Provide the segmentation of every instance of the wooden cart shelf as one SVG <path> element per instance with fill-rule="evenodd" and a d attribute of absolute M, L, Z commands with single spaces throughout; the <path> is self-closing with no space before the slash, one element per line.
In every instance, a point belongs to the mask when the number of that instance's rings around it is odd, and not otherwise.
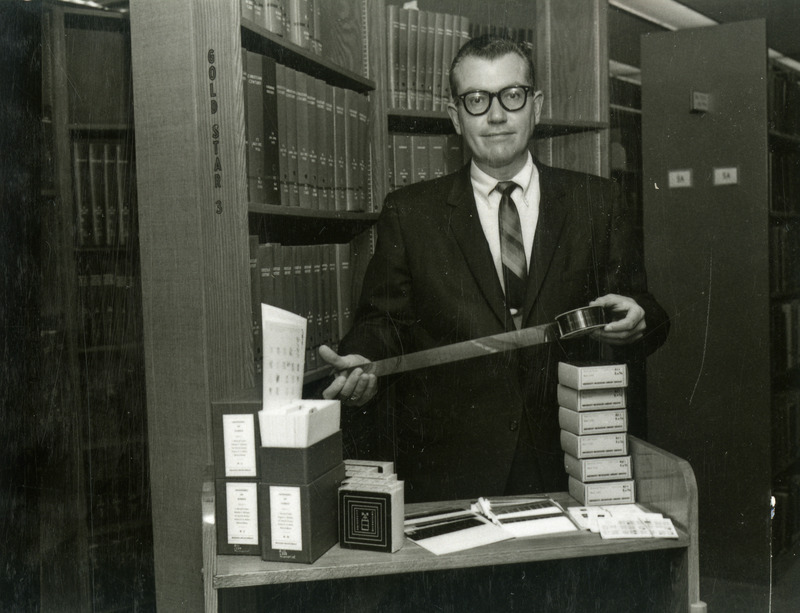
<path fill-rule="evenodd" d="M 636 539 L 604 540 L 597 534 L 585 532 L 510 540 L 439 557 L 408 540 L 399 552 L 390 554 L 341 549 L 337 544 L 312 565 L 266 562 L 255 556 L 217 555 L 214 519 L 214 487 L 211 481 L 206 482 L 203 494 L 203 541 L 206 611 L 216 611 L 218 591 L 238 588 L 434 571 L 630 554 L 670 549 L 680 557 L 681 576 L 672 577 L 676 585 L 671 594 L 675 599 L 662 610 L 700 612 L 705 611 L 705 605 L 699 598 L 697 534 L 697 492 L 693 473 L 688 463 L 641 440 L 629 436 L 634 468 L 638 502 L 651 511 L 663 513 L 672 519 L 679 534 L 679 539 Z M 579 505 L 567 493 L 556 493 L 551 496 L 565 507 Z M 453 504 L 442 502 L 408 505 L 408 511 Z M 631 590 L 636 588 L 635 581 L 631 578 Z"/>

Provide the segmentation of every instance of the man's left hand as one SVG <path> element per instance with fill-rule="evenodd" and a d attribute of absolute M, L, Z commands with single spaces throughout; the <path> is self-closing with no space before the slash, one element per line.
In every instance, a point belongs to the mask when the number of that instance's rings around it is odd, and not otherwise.
<path fill-rule="evenodd" d="M 632 298 L 613 294 L 607 294 L 592 301 L 588 306 L 601 306 L 613 314 L 613 321 L 601 329 L 595 330 L 592 334 L 593 339 L 612 345 L 626 345 L 641 339 L 646 328 L 645 313 L 641 306 Z"/>

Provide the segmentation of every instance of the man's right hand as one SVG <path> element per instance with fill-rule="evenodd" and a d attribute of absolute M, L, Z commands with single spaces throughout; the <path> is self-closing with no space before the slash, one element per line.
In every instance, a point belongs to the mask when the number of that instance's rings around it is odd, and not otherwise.
<path fill-rule="evenodd" d="M 336 372 L 333 382 L 323 391 L 323 397 L 327 399 L 340 399 L 345 405 L 360 406 L 370 401 L 377 394 L 377 377 L 373 374 L 365 374 L 361 368 L 354 368 L 348 375 L 346 371 L 354 367 L 369 362 L 364 356 L 353 354 L 342 357 L 325 344 L 319 347 L 319 354 L 322 359 L 333 367 Z"/>

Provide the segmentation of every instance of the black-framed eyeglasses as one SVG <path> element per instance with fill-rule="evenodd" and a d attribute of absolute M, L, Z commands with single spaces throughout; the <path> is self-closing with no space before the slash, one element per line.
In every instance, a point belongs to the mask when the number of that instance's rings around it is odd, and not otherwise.
<path fill-rule="evenodd" d="M 461 102 L 465 109 L 470 115 L 479 116 L 487 113 L 491 106 L 492 100 L 496 97 L 502 106 L 506 111 L 513 112 L 518 111 L 525 107 L 529 95 L 534 89 L 530 86 L 521 86 L 517 85 L 504 88 L 496 92 L 492 92 L 480 90 L 469 91 L 456 97 Z"/>

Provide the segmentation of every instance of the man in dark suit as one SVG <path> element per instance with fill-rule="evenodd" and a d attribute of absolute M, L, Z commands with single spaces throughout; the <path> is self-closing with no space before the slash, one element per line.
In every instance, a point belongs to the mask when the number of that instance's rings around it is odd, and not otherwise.
<path fill-rule="evenodd" d="M 399 476 L 406 481 L 406 501 L 416 501 L 565 490 L 566 481 L 557 420 L 556 371 L 558 361 L 596 358 L 601 343 L 642 357 L 665 341 L 668 319 L 646 288 L 642 255 L 624 207 L 609 181 L 594 176 L 551 168 L 533 160 L 527 148 L 540 116 L 543 95 L 535 89 L 533 65 L 522 48 L 509 40 L 483 37 L 468 42 L 454 59 L 450 75 L 453 98 L 448 108 L 453 124 L 472 153 L 471 163 L 452 175 L 413 185 L 388 195 L 378 225 L 377 249 L 368 267 L 353 328 L 340 343 L 341 356 L 324 346 L 320 356 L 341 372 L 324 392 L 326 398 L 340 397 L 347 406 L 363 407 L 386 383 L 351 367 L 360 363 L 554 321 L 556 315 L 588 304 L 604 306 L 615 320 L 588 338 L 564 341 L 442 365 L 399 375 L 388 383 L 395 394 L 386 407 L 384 440 L 389 442 Z"/>

